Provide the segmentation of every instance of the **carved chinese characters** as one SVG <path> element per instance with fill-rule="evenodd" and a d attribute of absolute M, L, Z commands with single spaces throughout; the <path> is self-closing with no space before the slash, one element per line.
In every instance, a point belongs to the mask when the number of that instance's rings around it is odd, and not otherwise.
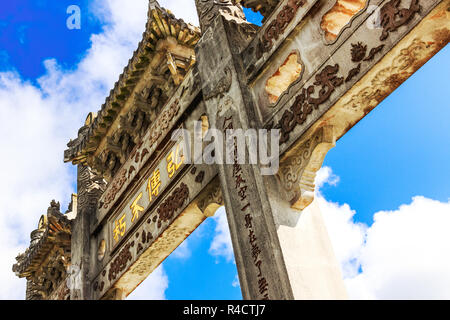
<path fill-rule="evenodd" d="M 238 161 L 237 143 L 234 138 L 232 141 L 234 148 L 232 148 L 234 161 L 233 170 L 234 187 L 240 201 L 241 213 L 243 217 L 241 221 L 245 224 L 245 227 L 248 232 L 247 239 L 249 245 L 251 249 L 251 255 L 256 272 L 256 276 L 258 280 L 258 284 L 260 299 L 265 300 L 269 300 L 269 285 L 267 280 L 262 273 L 262 266 L 263 262 L 260 256 L 262 252 L 259 246 L 261 245 L 259 239 L 256 237 L 254 228 L 252 222 L 253 218 L 251 210 L 251 201 L 247 196 L 247 191 L 249 186 L 243 176 L 242 168 Z M 233 130 L 233 119 L 231 117 L 224 120 L 224 130 Z"/>
<path fill-rule="evenodd" d="M 307 2 L 304 0 L 290 0 L 282 10 L 278 14 L 276 19 L 272 21 L 266 30 L 263 36 L 262 41 L 262 51 L 267 52 L 271 50 L 273 45 L 273 42 L 279 39 L 293 19 L 299 8 Z"/>

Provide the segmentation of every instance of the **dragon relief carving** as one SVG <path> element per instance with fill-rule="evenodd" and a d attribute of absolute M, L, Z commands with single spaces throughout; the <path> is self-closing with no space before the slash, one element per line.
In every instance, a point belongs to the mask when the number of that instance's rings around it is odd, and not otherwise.
<path fill-rule="evenodd" d="M 335 146 L 335 137 L 333 131 L 333 127 L 329 126 L 319 128 L 308 140 L 291 150 L 287 156 L 281 161 L 280 168 L 278 175 L 282 187 L 292 208 L 299 210 L 303 210 L 312 203 L 314 199 L 315 183 L 315 178 L 317 173 L 322 166 L 325 157 L 329 150 Z"/>

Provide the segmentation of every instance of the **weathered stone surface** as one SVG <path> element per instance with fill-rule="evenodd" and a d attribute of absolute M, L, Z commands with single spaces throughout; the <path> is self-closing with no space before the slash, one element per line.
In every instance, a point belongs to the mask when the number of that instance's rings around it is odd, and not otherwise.
<path fill-rule="evenodd" d="M 158 3 L 150 0 L 147 26 L 138 48 L 101 109 L 98 113 L 89 115 L 85 125 L 87 129 L 75 139 L 68 144 L 69 149 L 65 151 L 64 161 L 76 164 L 89 165 L 94 171 L 110 181 L 125 162 L 134 148 L 141 142 L 144 135 L 153 124 L 162 108 L 183 80 L 189 70 L 195 62 L 195 54 L 193 48 L 200 38 L 200 30 L 182 20 L 176 18 L 168 11 L 160 7 Z"/>
<path fill-rule="evenodd" d="M 276 233 L 276 229 L 262 180 L 259 166 L 234 164 L 236 165 L 218 165 L 219 174 L 222 187 L 236 260 L 238 268 L 241 288 L 245 299 L 292 299 L 293 296 Z M 235 129 L 247 129 L 252 127 L 252 115 L 249 111 L 254 107 L 246 88 L 241 86 L 243 66 L 237 57 L 239 53 L 233 50 L 230 44 L 234 46 L 245 47 L 245 43 L 240 45 L 236 38 L 229 38 L 233 33 L 228 30 L 238 27 L 234 21 L 230 21 L 225 17 L 219 17 L 215 20 L 214 27 L 207 30 L 197 46 L 198 68 L 206 94 L 212 89 L 221 84 L 222 75 L 229 73 L 231 81 L 227 91 L 206 101 L 206 106 L 211 126 L 220 130 Z M 226 106 L 217 114 L 216 105 L 222 105 Z M 231 103 L 224 103 L 229 96 Z"/>

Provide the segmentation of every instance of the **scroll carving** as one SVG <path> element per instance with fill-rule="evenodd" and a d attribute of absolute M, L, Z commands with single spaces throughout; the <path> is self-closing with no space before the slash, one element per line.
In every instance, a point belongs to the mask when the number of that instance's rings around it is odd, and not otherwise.
<path fill-rule="evenodd" d="M 420 12 L 421 8 L 419 4 L 419 0 L 412 0 L 409 8 L 399 8 L 401 0 L 392 0 L 382 7 L 381 12 L 381 26 L 383 27 L 383 31 L 380 40 L 382 41 L 388 38 L 390 32 L 396 31 L 399 27 L 409 22 L 413 17 L 416 13 Z"/>
<path fill-rule="evenodd" d="M 331 42 L 335 41 L 345 28 L 350 25 L 351 21 L 362 12 L 367 6 L 369 0 L 337 0 L 335 4 L 323 17 L 320 26 L 322 31 L 324 32 L 326 41 Z"/>
<path fill-rule="evenodd" d="M 210 91 L 212 92 L 206 93 L 204 95 L 205 100 L 209 100 L 215 97 L 219 96 L 221 97 L 230 90 L 232 82 L 232 73 L 231 68 L 227 67 L 224 70 L 225 75 L 223 76 L 215 88 Z"/>
<path fill-rule="evenodd" d="M 321 167 L 328 151 L 335 146 L 335 137 L 333 131 L 333 127 L 329 126 L 325 126 L 318 129 L 310 138 L 300 145 L 289 152 L 288 156 L 281 161 L 280 169 L 278 174 L 282 187 L 286 193 L 287 199 L 290 203 L 292 208 L 299 210 L 303 210 L 312 203 L 314 199 L 315 185 L 315 180 L 316 174 Z"/>
<path fill-rule="evenodd" d="M 433 55 L 448 43 L 450 39 L 450 30 L 443 28 L 434 32 L 432 37 L 434 41 L 427 43 L 416 39 L 394 59 L 392 65 L 381 70 L 372 79 L 369 86 L 365 87 L 359 91 L 348 100 L 346 101 L 345 106 L 348 110 L 356 111 L 357 110 L 366 113 L 372 109 L 405 81 L 429 59 Z M 361 106 L 365 106 L 363 111 Z"/>

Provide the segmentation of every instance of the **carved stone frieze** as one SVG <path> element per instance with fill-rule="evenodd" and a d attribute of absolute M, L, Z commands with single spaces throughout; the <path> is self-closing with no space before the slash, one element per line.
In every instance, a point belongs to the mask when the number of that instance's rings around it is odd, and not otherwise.
<path fill-rule="evenodd" d="M 274 41 L 278 40 L 279 38 L 285 31 L 295 16 L 299 8 L 306 4 L 306 0 L 289 0 L 287 4 L 283 8 L 277 15 L 277 18 L 273 20 L 265 31 L 261 41 L 262 43 L 262 48 L 261 48 L 264 52 L 271 51 Z"/>
<path fill-rule="evenodd" d="M 384 68 L 374 76 L 371 81 L 371 85 L 363 88 L 356 94 L 351 97 L 345 104 L 345 108 L 354 111 L 359 110 L 364 106 L 363 112 L 368 113 L 374 107 L 388 96 L 392 91 L 396 89 L 429 59 L 430 53 L 436 52 L 450 41 L 450 30 L 443 28 L 443 29 L 434 31 L 433 38 L 436 39 L 432 42 L 426 42 L 416 39 L 406 49 L 402 50 L 400 55 L 395 58 L 391 66 Z"/>
<path fill-rule="evenodd" d="M 302 125 L 310 114 L 322 104 L 328 100 L 337 87 L 341 86 L 344 82 L 344 78 L 338 76 L 339 67 L 338 63 L 334 66 L 330 65 L 326 66 L 323 70 L 316 75 L 314 84 L 306 88 L 303 88 L 301 94 L 297 96 L 295 102 L 290 108 L 291 109 L 285 111 L 276 128 L 281 129 L 281 134 L 280 143 L 282 144 L 288 141 L 290 132 L 298 125 Z M 313 96 L 318 89 L 317 97 Z"/>
<path fill-rule="evenodd" d="M 316 174 L 321 167 L 328 151 L 335 146 L 335 137 L 333 131 L 333 127 L 329 126 L 325 126 L 320 128 L 309 138 L 304 142 L 293 148 L 285 158 L 281 160 L 280 169 L 278 175 L 281 185 L 287 196 L 286 200 L 290 202 L 293 209 L 302 210 L 311 204 L 314 199 L 315 185 L 315 180 Z"/>

